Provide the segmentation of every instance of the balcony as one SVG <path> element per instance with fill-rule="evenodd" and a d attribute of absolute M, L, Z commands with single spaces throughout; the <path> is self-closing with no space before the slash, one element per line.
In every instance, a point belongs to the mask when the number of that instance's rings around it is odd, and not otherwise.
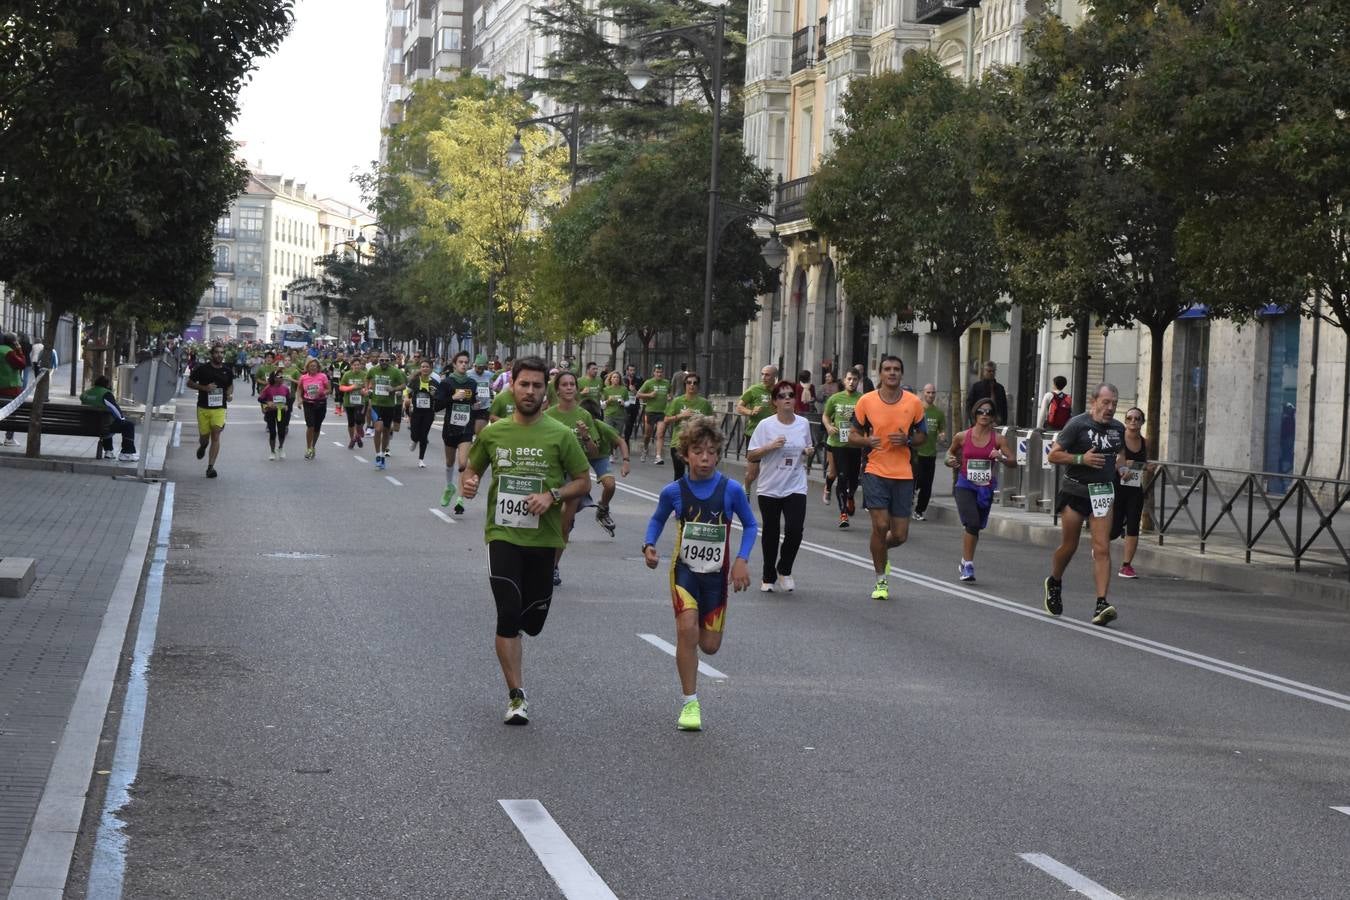
<path fill-rule="evenodd" d="M 969 0 L 915 0 L 915 21 L 921 24 L 938 25 L 963 15 L 969 7 L 978 6 L 978 0 L 973 1 Z"/>
<path fill-rule="evenodd" d="M 213 262 L 212 271 L 216 274 L 232 274 L 235 268 L 233 262 L 225 262 L 217 260 Z"/>
<path fill-rule="evenodd" d="M 816 53 L 814 59 L 818 62 L 826 59 L 826 48 L 828 35 L 827 28 L 827 16 L 820 17 L 816 31 Z"/>
<path fill-rule="evenodd" d="M 816 49 L 815 29 L 809 26 L 793 33 L 790 73 L 795 73 L 814 65 L 814 53 Z"/>
<path fill-rule="evenodd" d="M 780 224 L 803 220 L 807 218 L 805 211 L 805 198 L 810 186 L 811 176 L 801 178 L 779 183 L 776 189 L 776 197 L 775 212 Z"/>
<path fill-rule="evenodd" d="M 230 239 L 234 237 L 234 231 L 227 225 L 225 226 L 216 226 L 214 233 L 214 237 L 221 239 Z"/>

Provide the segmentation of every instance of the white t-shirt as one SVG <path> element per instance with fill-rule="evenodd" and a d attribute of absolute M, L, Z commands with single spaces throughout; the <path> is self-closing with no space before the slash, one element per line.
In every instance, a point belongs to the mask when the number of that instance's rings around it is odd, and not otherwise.
<path fill-rule="evenodd" d="M 802 455 L 813 446 L 809 424 L 805 418 L 797 415 L 791 425 L 785 425 L 774 415 L 761 421 L 756 427 L 749 443 L 749 450 L 760 449 L 772 443 L 780 436 L 787 438 L 784 445 L 765 454 L 759 461 L 760 469 L 755 485 L 760 495 L 779 498 L 795 494 L 807 494 L 807 477 Z"/>

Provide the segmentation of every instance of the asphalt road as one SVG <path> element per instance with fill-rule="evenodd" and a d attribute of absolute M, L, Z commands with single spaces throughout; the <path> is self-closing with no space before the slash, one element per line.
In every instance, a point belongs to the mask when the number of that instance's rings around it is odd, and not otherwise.
<path fill-rule="evenodd" d="M 842 532 L 814 494 L 793 594 L 734 594 L 722 653 L 704 660 L 727 677 L 701 679 L 705 732 L 676 731 L 679 691 L 672 658 L 639 635 L 674 641 L 665 568 L 652 573 L 640 562 L 641 533 L 670 470 L 640 465 L 615 500 L 616 540 L 581 514 L 546 630 L 524 648 L 532 723 L 523 729 L 501 724 L 506 694 L 492 649 L 494 611 L 487 588 L 482 498 L 455 522 L 434 515 L 443 481 L 438 429 L 422 471 L 400 435 L 387 473 L 345 449 L 344 428 L 330 419 L 315 462 L 305 462 L 298 428 L 286 462 L 267 462 L 265 431 L 254 407 L 231 408 L 218 480 L 206 480 L 191 451 L 196 429 L 186 404 L 182 446 L 168 462 L 177 495 L 138 779 L 127 811 L 126 897 L 591 897 L 658 898 L 1059 897 L 1074 888 L 1094 897 L 1350 897 L 1350 616 L 1279 597 L 1247 595 L 1164 577 L 1112 582 L 1120 619 L 1107 631 L 1086 624 L 1093 603 L 1085 547 L 1065 579 L 1065 618 L 1053 621 L 1039 609 L 1049 552 L 991 538 L 980 547 L 976 585 L 956 581 L 960 529 L 918 522 L 899 551 L 890 602 L 871 601 L 865 527 Z M 573 847 L 548 843 L 540 808 Z"/>

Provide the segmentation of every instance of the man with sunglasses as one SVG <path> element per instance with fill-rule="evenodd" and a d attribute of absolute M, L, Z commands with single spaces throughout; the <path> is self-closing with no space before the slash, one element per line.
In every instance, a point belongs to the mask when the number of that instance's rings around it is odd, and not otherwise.
<path fill-rule="evenodd" d="M 673 469 L 673 480 L 677 481 L 686 473 L 686 461 L 679 452 L 677 439 L 684 422 L 696 415 L 713 415 L 713 409 L 710 402 L 699 394 L 700 378 L 696 372 L 686 371 L 683 378 L 684 393 L 672 401 L 668 407 L 665 420 L 670 427 L 671 460 Z"/>

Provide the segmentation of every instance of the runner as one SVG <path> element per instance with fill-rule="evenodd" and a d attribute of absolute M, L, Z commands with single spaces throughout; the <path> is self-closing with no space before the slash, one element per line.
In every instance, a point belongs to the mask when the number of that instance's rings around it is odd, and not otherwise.
<path fill-rule="evenodd" d="M 489 423 L 512 417 L 515 407 L 515 398 L 508 381 L 507 388 L 499 393 L 493 398 L 489 411 Z"/>
<path fill-rule="evenodd" d="M 589 400 L 599 403 L 602 399 L 602 393 L 604 385 L 599 373 L 599 365 L 593 361 L 586 364 L 584 377 L 578 378 L 578 402 L 584 402 Z"/>
<path fill-rule="evenodd" d="M 610 469 L 612 462 L 612 450 L 617 447 L 620 454 L 621 464 L 621 475 L 627 479 L 630 472 L 630 450 L 620 431 L 602 419 L 595 419 L 598 456 L 590 461 L 597 480 L 601 482 L 602 492 L 601 499 L 596 509 L 596 521 L 613 537 L 616 531 L 616 526 L 610 514 L 610 506 L 616 490 L 616 480 Z"/>
<path fill-rule="evenodd" d="M 200 461 L 210 451 L 206 473 L 206 478 L 217 478 L 215 463 L 219 453 L 221 436 L 226 420 L 226 410 L 232 397 L 234 380 L 229 368 L 224 362 L 224 349 L 218 345 L 211 347 L 208 361 L 195 367 L 188 376 L 187 389 L 198 391 L 197 416 L 200 436 L 196 456 Z"/>
<path fill-rule="evenodd" d="M 426 468 L 425 455 L 428 444 L 429 434 L 436 417 L 435 398 L 439 387 L 432 377 L 432 363 L 424 359 L 419 362 L 418 370 L 408 385 L 405 393 L 404 406 L 410 422 L 410 432 L 414 448 L 418 453 L 418 468 Z"/>
<path fill-rule="evenodd" d="M 746 417 L 744 437 L 747 446 L 758 423 L 773 413 L 775 404 L 772 398 L 773 387 L 778 381 L 778 368 L 773 365 L 765 365 L 761 371 L 761 383 L 750 387 L 743 393 L 736 407 L 737 413 Z M 759 471 L 759 465 L 755 462 L 747 462 L 743 485 L 747 495 L 751 493 Z"/>
<path fill-rule="evenodd" d="M 717 470 L 724 437 L 712 417 L 695 417 L 686 421 L 678 437 L 681 456 L 687 461 L 688 475 L 663 487 L 656 508 L 648 524 L 642 550 L 647 567 L 655 570 L 660 560 L 655 545 L 669 516 L 674 512 L 678 523 L 670 574 L 670 587 L 676 622 L 676 662 L 683 696 L 676 728 L 689 731 L 701 731 L 701 708 L 697 693 L 698 651 L 711 656 L 720 650 L 725 625 L 728 575 L 736 592 L 749 587 L 748 558 L 755 545 L 758 526 L 743 488 Z M 730 558 L 730 534 L 733 515 L 738 518 L 744 530 L 734 562 Z"/>
<path fill-rule="evenodd" d="M 931 439 L 916 449 L 913 463 L 915 468 L 916 496 L 913 516 L 915 520 L 924 521 L 926 510 L 930 502 L 936 465 L 936 456 L 939 444 L 946 441 L 945 424 L 945 413 L 935 405 L 936 389 L 932 383 L 925 385 L 922 392 L 926 430 Z"/>
<path fill-rule="evenodd" d="M 1124 535 L 1124 551 L 1122 564 L 1117 574 L 1120 578 L 1132 579 L 1138 577 L 1131 563 L 1137 551 L 1141 517 L 1145 500 L 1142 478 L 1154 468 L 1148 461 L 1147 443 L 1142 433 L 1146 415 L 1141 409 L 1135 407 L 1126 411 L 1124 418 L 1125 425 L 1124 444 L 1116 463 L 1119 478 L 1111 536 L 1113 541 Z"/>
<path fill-rule="evenodd" d="M 638 399 L 645 404 L 643 453 L 642 460 L 647 461 L 648 451 L 654 435 L 656 444 L 655 465 L 663 465 L 664 416 L 670 392 L 670 381 L 665 378 L 663 364 L 657 363 L 653 368 L 653 376 L 642 384 L 637 394 Z"/>
<path fill-rule="evenodd" d="M 461 516 L 464 512 L 463 500 L 456 500 L 456 476 L 461 477 L 467 466 L 471 443 L 474 439 L 472 407 L 479 382 L 468 374 L 469 358 L 467 351 L 459 351 L 452 359 L 451 371 L 443 376 L 438 388 L 435 408 L 447 410 L 442 426 L 446 473 L 446 485 L 441 498 L 441 506 L 446 507 L 455 499 L 454 513 Z M 498 396 L 509 396 L 508 392 Z"/>
<path fill-rule="evenodd" d="M 284 445 L 288 430 L 288 422 L 285 412 L 290 392 L 289 387 L 281 381 L 275 369 L 267 375 L 267 382 L 256 397 L 261 406 L 268 433 L 269 453 L 269 461 L 285 460 Z"/>
<path fill-rule="evenodd" d="M 605 386 L 602 391 L 603 401 L 603 419 L 612 428 L 622 433 L 625 429 L 626 405 L 628 391 L 623 385 L 620 373 L 615 371 L 609 373 L 605 380 Z"/>
<path fill-rule="evenodd" d="M 1110 543 L 1115 495 L 1114 484 L 1118 460 L 1125 441 L 1125 427 L 1114 419 L 1119 392 L 1110 383 L 1101 383 L 1092 394 L 1088 411 L 1072 418 L 1057 434 L 1048 455 L 1050 464 L 1067 466 L 1055 503 L 1061 519 L 1061 543 L 1052 556 L 1051 574 L 1044 581 L 1044 607 L 1049 614 L 1057 616 L 1062 613 L 1062 578 L 1079 545 L 1084 521 L 1089 522 L 1097 603 L 1090 621 L 1097 625 L 1105 625 L 1117 617 L 1117 610 L 1107 600 L 1111 568 Z"/>
<path fill-rule="evenodd" d="M 859 379 L 854 371 L 848 369 L 843 376 L 843 388 L 827 398 L 821 420 L 827 431 L 827 445 L 833 461 L 836 475 L 836 496 L 840 513 L 838 528 L 850 528 L 850 519 L 855 511 L 855 496 L 859 481 L 862 450 L 849 442 L 849 432 L 854 408 L 862 395 L 857 389 Z"/>
<path fill-rule="evenodd" d="M 348 449 L 364 446 L 365 418 L 365 397 L 363 392 L 366 381 L 365 364 L 359 359 L 354 359 L 351 366 L 343 375 L 339 387 L 339 392 L 344 398 L 349 436 Z"/>
<path fill-rule="evenodd" d="M 305 363 L 305 369 L 299 380 L 299 391 L 302 397 L 303 411 L 306 424 L 306 460 L 315 459 L 317 442 L 327 411 L 328 394 L 332 390 L 328 376 L 320 371 L 319 361 L 315 358 L 310 358 Z"/>
<path fill-rule="evenodd" d="M 945 458 L 946 465 L 957 473 L 953 493 L 960 520 L 964 528 L 961 560 L 958 567 L 960 581 L 975 581 L 974 556 L 980 533 L 987 525 L 993 497 L 998 487 L 995 463 L 1016 467 L 1016 458 L 1009 451 L 1004 437 L 994 430 L 995 406 L 987 397 L 975 401 L 971 416 L 975 424 L 968 430 L 956 434 Z"/>
<path fill-rule="evenodd" d="M 625 440 L 631 445 L 633 441 L 633 435 L 636 431 L 641 409 L 641 402 L 636 396 L 644 381 L 637 372 L 635 366 L 631 363 L 626 365 L 621 381 L 627 392 L 625 407 L 626 418 L 623 434 Z"/>
<path fill-rule="evenodd" d="M 476 436 L 489 423 L 489 415 L 493 399 L 493 383 L 496 377 L 494 372 L 487 367 L 488 361 L 485 354 L 480 353 L 475 357 L 473 370 L 467 374 L 475 383 L 475 390 L 472 408 L 473 432 Z"/>
<path fill-rule="evenodd" d="M 699 395 L 700 378 L 695 372 L 686 372 L 682 379 L 684 393 L 674 399 L 667 408 L 665 423 L 672 426 L 670 434 L 671 457 L 674 480 L 678 481 L 686 473 L 686 463 L 678 450 L 677 437 L 683 426 L 688 420 L 697 415 L 713 415 L 712 405 L 707 399 Z"/>
<path fill-rule="evenodd" d="M 586 494 L 590 485 L 585 457 L 571 430 L 540 413 L 546 390 L 546 363 L 535 356 L 518 360 L 513 367 L 511 390 L 516 403 L 512 417 L 489 425 L 471 448 L 467 469 L 461 476 L 460 492 L 469 500 L 476 496 L 482 474 L 491 466 L 494 474 L 489 486 L 485 536 L 489 553 L 490 581 L 497 610 L 496 652 L 508 690 L 507 725 L 528 724 L 528 703 L 523 684 L 521 631 L 533 637 L 541 632 L 551 604 L 552 588 L 548 573 L 556 550 L 565 544 L 560 504 Z"/>
<path fill-rule="evenodd" d="M 565 425 L 572 431 L 590 464 L 599 457 L 599 447 L 596 441 L 597 428 L 593 416 L 579 405 L 577 398 L 577 379 L 574 373 L 564 370 L 555 375 L 553 384 L 558 402 L 546 410 L 545 415 Z M 562 515 L 564 540 L 569 537 L 574 523 L 576 510 L 581 498 L 564 503 Z M 560 561 L 566 544 L 556 550 L 553 573 L 553 585 L 561 586 Z"/>
<path fill-rule="evenodd" d="M 888 550 L 907 541 L 914 491 L 911 452 L 925 441 L 925 425 L 922 402 L 913 394 L 902 390 L 900 382 L 904 369 L 902 360 L 893 355 L 884 355 L 879 364 L 879 384 L 876 390 L 862 395 L 855 406 L 848 434 L 849 445 L 870 448 L 862 482 L 865 506 L 869 512 L 872 528 L 870 547 L 877 581 L 870 597 L 882 600 L 889 599 L 888 578 L 890 567 Z"/>
<path fill-rule="evenodd" d="M 793 592 L 796 586 L 790 574 L 803 537 L 807 497 L 807 478 L 804 463 L 812 451 L 813 445 L 809 422 L 794 412 L 797 396 L 792 382 L 780 381 L 774 387 L 772 395 L 778 414 L 759 422 L 750 443 L 747 460 L 761 463 L 757 497 L 762 526 L 762 552 L 763 560 L 761 592 Z M 785 525 L 780 551 L 779 536 L 780 519 Z"/>
<path fill-rule="evenodd" d="M 381 352 L 378 358 L 378 364 L 366 372 L 366 394 L 370 404 L 372 417 L 375 421 L 375 466 L 382 471 L 386 466 L 390 438 L 395 426 L 400 420 L 401 407 L 398 399 L 405 384 L 405 379 L 401 370 L 391 365 L 388 352 Z"/>

